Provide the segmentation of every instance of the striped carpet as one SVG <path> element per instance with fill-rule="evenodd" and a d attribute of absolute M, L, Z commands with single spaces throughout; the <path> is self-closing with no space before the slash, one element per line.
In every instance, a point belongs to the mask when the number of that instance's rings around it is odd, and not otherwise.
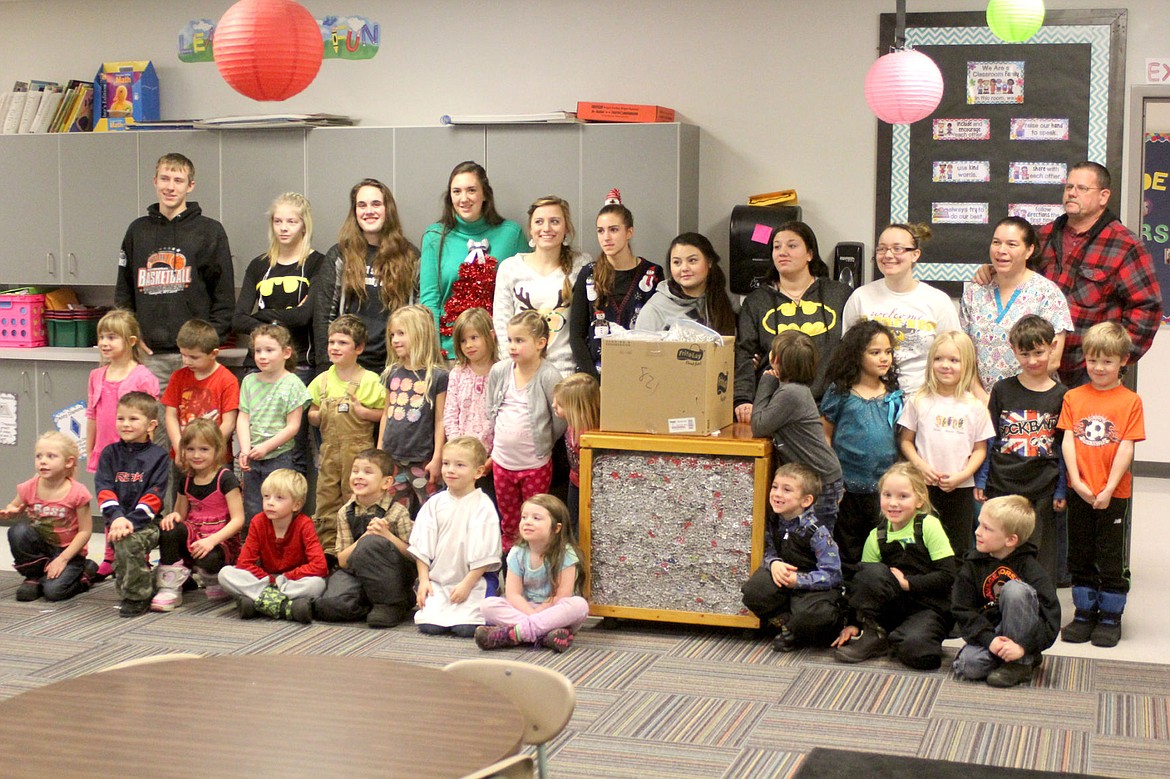
<path fill-rule="evenodd" d="M 1170 666 L 1050 656 L 1030 686 L 1005 691 L 957 680 L 948 671 L 914 672 L 886 660 L 845 667 L 821 649 L 778 654 L 745 631 L 621 622 L 616 629 L 587 626 L 567 654 L 518 647 L 497 654 L 557 669 L 575 682 L 579 701 L 569 726 L 549 747 L 555 777 L 786 777 L 796 775 L 806 754 L 818 747 L 1036 770 L 1127 777 L 1170 777 Z M 424 637 L 409 626 L 375 632 L 362 625 L 301 625 L 263 620 L 239 621 L 231 606 L 209 603 L 197 592 L 175 613 L 120 620 L 111 583 L 64 604 L 14 602 L 19 576 L 0 572 L 0 699 L 128 659 L 166 652 L 355 654 L 436 666 L 481 654 L 470 640 Z"/>

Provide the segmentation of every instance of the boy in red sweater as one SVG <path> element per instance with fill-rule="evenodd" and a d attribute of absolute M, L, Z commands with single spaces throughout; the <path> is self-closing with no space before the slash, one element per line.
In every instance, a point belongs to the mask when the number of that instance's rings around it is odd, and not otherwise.
<path fill-rule="evenodd" d="M 328 570 L 323 549 L 318 539 L 311 519 L 301 512 L 307 493 L 307 483 L 304 476 L 290 469 L 280 469 L 269 475 L 262 484 L 263 512 L 254 517 L 244 545 L 234 566 L 225 566 L 219 573 L 220 586 L 237 599 L 240 618 L 247 619 L 263 614 L 274 619 L 289 619 L 304 623 L 311 622 L 311 600 L 324 592 Z"/>

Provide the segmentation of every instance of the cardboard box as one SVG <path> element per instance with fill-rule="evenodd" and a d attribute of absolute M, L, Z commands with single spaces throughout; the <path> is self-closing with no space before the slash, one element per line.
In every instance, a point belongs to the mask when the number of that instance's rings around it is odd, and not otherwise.
<path fill-rule="evenodd" d="M 723 344 L 631 340 L 620 338 L 602 339 L 601 430 L 607 432 L 709 435 L 733 422 L 734 338 L 725 336 Z"/>
<path fill-rule="evenodd" d="M 160 120 L 159 83 L 153 64 L 148 61 L 105 62 L 99 69 L 95 77 L 93 107 L 94 131 L 100 132 L 125 129 L 138 123 Z"/>
<path fill-rule="evenodd" d="M 675 121 L 675 113 L 674 109 L 653 105 L 623 104 L 600 102 L 586 102 L 578 101 L 577 106 L 577 118 L 581 120 L 608 122 L 647 123 L 667 123 Z"/>

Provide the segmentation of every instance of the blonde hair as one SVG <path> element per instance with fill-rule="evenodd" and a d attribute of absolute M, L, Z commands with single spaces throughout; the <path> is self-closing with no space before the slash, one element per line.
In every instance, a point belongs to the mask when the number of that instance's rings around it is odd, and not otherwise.
<path fill-rule="evenodd" d="M 390 346 L 390 329 L 396 325 L 402 328 L 409 340 L 408 354 L 404 362 L 400 363 L 392 349 L 388 349 L 387 364 L 382 376 L 388 379 L 394 368 L 401 367 L 415 371 L 425 368 L 424 382 L 429 390 L 435 367 L 446 369 L 446 363 L 443 359 L 438 335 L 430 309 L 420 304 L 411 304 L 395 310 L 388 319 L 386 338 L 387 346 Z M 427 398 L 426 402 L 433 403 L 427 392 L 418 390 L 416 385 L 416 389 Z"/>
<path fill-rule="evenodd" d="M 564 416 L 569 427 L 578 432 L 593 430 L 599 428 L 600 404 L 600 387 L 596 378 L 587 373 L 575 373 L 559 381 L 554 387 L 553 396 L 554 401 L 561 406 Z"/>
<path fill-rule="evenodd" d="M 1133 343 L 1131 336 L 1118 322 L 1103 322 L 1091 327 L 1087 332 L 1082 342 L 1082 351 L 1086 357 L 1093 356 L 1115 357 L 1120 359 L 1129 357 L 1132 351 Z"/>
<path fill-rule="evenodd" d="M 571 247 L 571 243 L 575 235 L 575 231 L 571 217 L 569 204 L 564 199 L 554 195 L 547 195 L 534 201 L 527 211 L 528 223 L 527 227 L 530 237 L 532 237 L 531 223 L 533 215 L 538 208 L 549 206 L 554 206 L 560 208 L 565 224 L 565 238 L 560 248 L 558 259 L 560 269 L 564 275 L 564 280 L 562 293 L 566 301 L 572 299 L 572 288 L 569 278 L 572 270 L 575 253 Z"/>
<path fill-rule="evenodd" d="M 472 436 L 460 436 L 446 441 L 443 447 L 443 452 L 446 452 L 449 448 L 462 450 L 471 456 L 473 462 L 476 468 L 482 467 L 486 462 L 488 458 L 487 450 L 479 439 Z"/>
<path fill-rule="evenodd" d="M 222 432 L 216 423 L 208 419 L 198 418 L 189 422 L 182 432 L 176 451 L 177 459 L 176 464 L 186 473 L 193 474 L 185 462 L 185 449 L 194 442 L 202 442 L 211 446 L 214 451 L 213 460 L 217 467 L 223 464 L 227 456 L 227 444 Z"/>
<path fill-rule="evenodd" d="M 478 333 L 488 346 L 490 359 L 493 363 L 499 360 L 499 345 L 491 316 L 486 310 L 480 307 L 473 307 L 462 312 L 457 318 L 452 329 L 452 340 L 454 352 L 458 364 L 467 366 L 468 360 L 462 349 L 460 341 L 471 331 Z"/>
<path fill-rule="evenodd" d="M 291 334 L 287 328 L 278 323 L 265 323 L 254 328 L 250 334 L 249 339 L 250 346 L 254 351 L 256 339 L 260 337 L 268 337 L 273 339 L 281 349 L 292 349 L 290 355 L 285 361 L 285 370 L 295 372 L 297 360 L 295 348 L 292 343 Z"/>
<path fill-rule="evenodd" d="M 307 482 L 305 476 L 294 470 L 286 468 L 276 470 L 267 477 L 262 484 L 261 490 L 270 494 L 290 498 L 298 507 L 296 511 L 303 507 L 307 494 Z"/>
<path fill-rule="evenodd" d="M 1025 543 L 1033 534 L 1035 527 L 1035 514 L 1031 501 L 1021 495 L 1008 495 L 987 500 L 981 510 L 981 516 L 998 521 L 1005 535 L 1017 535 L 1019 544 Z"/>
<path fill-rule="evenodd" d="M 72 458 L 74 462 L 72 467 L 67 467 L 66 474 L 71 479 L 74 475 L 80 454 L 79 447 L 76 441 L 60 431 L 53 430 L 44 433 L 39 436 L 36 442 L 38 446 L 42 443 L 49 443 L 57 447 L 59 453 L 67 459 Z"/>
<path fill-rule="evenodd" d="M 891 223 L 881 231 L 883 233 L 888 230 L 893 229 L 898 229 L 907 232 L 911 237 L 914 243 L 913 248 L 921 251 L 922 245 L 931 239 L 933 232 L 929 225 L 922 223 Z"/>
<path fill-rule="evenodd" d="M 923 504 L 918 511 L 933 515 L 934 509 L 930 500 L 928 487 L 923 473 L 914 465 L 906 461 L 893 464 L 880 478 L 878 484 L 879 496 L 889 478 L 897 476 L 903 477 L 908 481 L 915 496 Z"/>
<path fill-rule="evenodd" d="M 143 355 L 141 347 L 142 339 L 140 326 L 134 313 L 127 309 L 113 309 L 104 315 L 99 321 L 97 327 L 97 332 L 99 336 L 104 332 L 108 332 L 119 337 L 125 342 L 133 360 L 138 363 L 142 362 Z"/>
<path fill-rule="evenodd" d="M 572 537 L 569 511 L 565 503 L 551 494 L 541 493 L 532 496 L 522 503 L 521 512 L 525 503 L 541 507 L 548 512 L 553 523 L 551 530 L 549 544 L 543 555 L 543 566 L 550 585 L 550 594 L 554 597 L 580 593 L 583 589 L 586 577 L 581 553 Z M 578 561 L 573 593 L 558 593 L 559 575 L 566 553 L 570 547 L 575 551 Z M 521 537 L 517 537 L 516 546 L 527 547 L 527 542 Z"/>
<path fill-rule="evenodd" d="M 267 212 L 269 241 L 268 256 L 270 268 L 276 265 L 280 252 L 281 247 L 274 228 L 272 222 L 276 209 L 282 206 L 289 206 L 296 210 L 297 214 L 303 225 L 303 234 L 295 253 L 298 264 L 302 266 L 312 251 L 311 243 L 313 226 L 312 221 L 311 204 L 305 196 L 296 192 L 286 192 L 275 199 Z"/>
<path fill-rule="evenodd" d="M 535 309 L 528 309 L 512 316 L 508 323 L 508 327 L 520 327 L 530 335 L 534 340 L 545 339 L 546 343 L 539 353 L 542 358 L 546 355 L 550 331 L 549 324 L 545 316 Z"/>
<path fill-rule="evenodd" d="M 927 357 L 927 369 L 924 384 L 914 397 L 921 398 L 939 394 L 937 381 L 934 373 L 933 364 L 939 348 L 944 345 L 953 345 L 959 354 L 961 368 L 958 382 L 955 388 L 955 398 L 960 399 L 972 394 L 971 389 L 976 379 L 976 355 L 974 345 L 970 337 L 962 331 L 952 330 L 937 335 L 931 345 Z"/>

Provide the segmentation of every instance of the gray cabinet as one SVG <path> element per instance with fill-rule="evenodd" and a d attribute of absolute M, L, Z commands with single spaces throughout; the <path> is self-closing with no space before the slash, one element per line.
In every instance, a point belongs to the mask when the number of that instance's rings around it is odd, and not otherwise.
<path fill-rule="evenodd" d="M 61 273 L 57 282 L 68 285 L 108 285 L 114 283 L 119 250 L 127 225 L 139 214 L 138 189 L 139 179 L 137 137 L 123 133 L 101 134 L 64 134 L 60 137 Z"/>
<path fill-rule="evenodd" d="M 4 202 L 0 212 L 0 245 L 5 255 L 3 265 L 5 281 L 13 283 L 61 283 L 60 221 L 58 139 L 53 136 L 0 136 L 0 185 L 4 194 Z"/>
<path fill-rule="evenodd" d="M 394 194 L 406 237 L 414 243 L 419 240 L 423 226 L 414 227 L 403 216 L 399 189 L 395 181 L 395 160 L 394 131 L 386 128 L 329 128 L 315 129 L 306 135 L 304 155 L 305 195 L 312 204 L 314 248 L 324 254 L 338 239 L 339 231 L 348 214 L 350 191 L 357 182 L 372 177 L 386 184 Z"/>
<path fill-rule="evenodd" d="M 17 484 L 32 477 L 36 439 L 44 432 L 56 429 L 55 414 L 87 399 L 88 374 L 96 364 L 85 362 L 64 362 L 33 360 L 0 360 L 0 392 L 16 395 L 17 439 L 15 446 L 0 446 L 0 459 L 5 465 L 0 470 L 0 494 L 5 502 L 15 497 Z M 87 470 L 88 461 L 80 461 L 75 475 L 93 494 L 94 490 L 93 476 Z M 82 428 L 80 435 L 83 442 L 85 433 Z"/>

